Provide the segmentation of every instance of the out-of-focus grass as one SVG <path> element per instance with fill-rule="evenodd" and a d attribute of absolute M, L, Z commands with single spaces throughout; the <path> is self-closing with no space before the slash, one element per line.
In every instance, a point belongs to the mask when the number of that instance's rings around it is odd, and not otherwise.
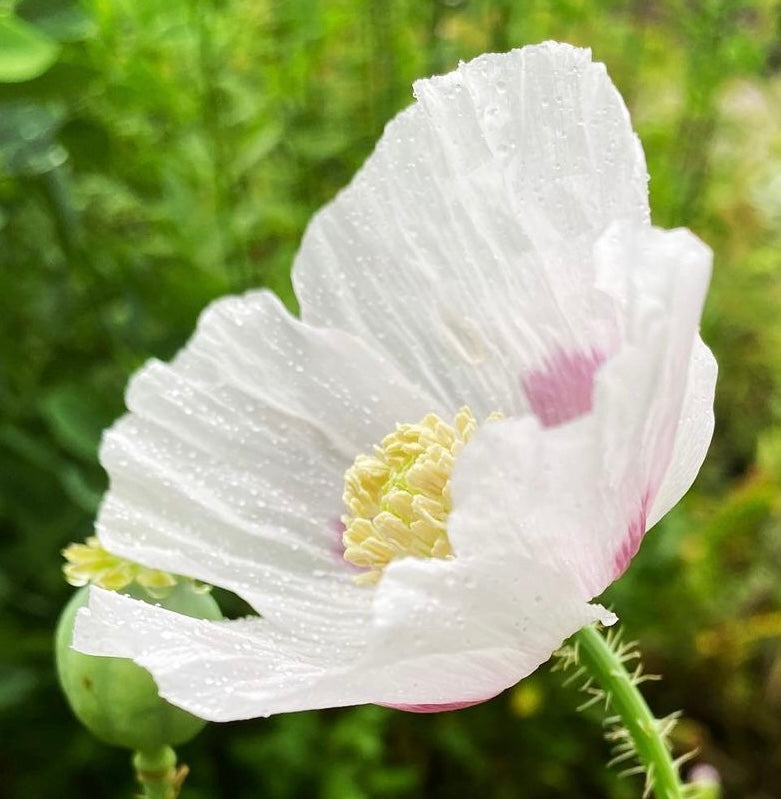
<path fill-rule="evenodd" d="M 717 252 L 703 331 L 721 363 L 717 431 L 711 454 L 694 492 L 648 538 L 629 572 L 607 596 L 646 649 L 649 666 L 666 677 L 648 690 L 657 711 L 687 710 L 675 743 L 682 749 L 695 744 L 721 770 L 730 795 L 758 799 L 781 796 L 781 505 L 781 312 L 781 2 L 726 0 L 526 0 L 286 0 L 22 0 L 15 14 L 51 46 L 25 67 L 39 76 L 0 84 L 0 516 L 0 797 L 127 796 L 131 790 L 125 754 L 104 749 L 79 730 L 58 695 L 51 664 L 51 632 L 68 590 L 60 578 L 58 548 L 87 534 L 105 481 L 95 456 L 100 430 L 122 411 L 122 389 L 129 374 L 149 356 L 168 357 L 185 341 L 201 308 L 220 293 L 268 284 L 294 308 L 287 270 L 309 216 L 351 178 L 392 114 L 409 102 L 411 81 L 481 53 L 551 38 L 593 47 L 626 98 L 647 152 L 655 222 L 692 227 Z M 572 711 L 577 699 L 544 669 L 512 691 L 475 710 L 424 719 L 375 708 L 305 714 L 211 729 L 182 753 L 194 768 L 187 788 L 189 797 L 461 797 L 637 797 L 638 785 L 605 772 L 606 749 L 596 724 Z"/>

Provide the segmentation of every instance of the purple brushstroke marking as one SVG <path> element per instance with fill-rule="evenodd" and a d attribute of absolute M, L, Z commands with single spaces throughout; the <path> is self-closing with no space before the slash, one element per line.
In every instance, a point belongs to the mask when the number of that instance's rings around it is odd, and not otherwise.
<path fill-rule="evenodd" d="M 637 552 L 646 531 L 647 514 L 651 501 L 650 491 L 646 491 L 643 495 L 638 513 L 629 523 L 627 527 L 626 535 L 614 557 L 613 570 L 613 581 L 622 575 Z"/>

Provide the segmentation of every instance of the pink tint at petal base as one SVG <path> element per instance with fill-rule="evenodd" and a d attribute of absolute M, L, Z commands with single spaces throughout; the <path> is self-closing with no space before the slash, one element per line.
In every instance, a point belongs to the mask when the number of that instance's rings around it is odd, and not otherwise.
<path fill-rule="evenodd" d="M 408 712 L 419 713 L 433 713 L 444 712 L 463 709 L 484 703 L 499 694 L 493 694 L 482 699 L 468 701 L 437 704 L 397 704 L 375 703 L 380 706 Z"/>
<path fill-rule="evenodd" d="M 614 580 L 618 579 L 624 572 L 639 548 L 646 530 L 647 514 L 652 498 L 650 492 L 646 491 L 642 497 L 641 506 L 636 516 L 629 522 L 625 538 L 615 555 L 613 566 Z"/>
<path fill-rule="evenodd" d="M 544 368 L 534 370 L 522 379 L 522 385 L 533 412 L 545 427 L 551 427 L 565 423 L 591 411 L 593 404 L 594 375 L 607 357 L 603 352 L 596 350 L 585 352 L 568 353 L 560 350 L 546 361 Z"/>
<path fill-rule="evenodd" d="M 336 517 L 330 520 L 329 529 L 334 534 L 334 542 L 330 549 L 331 553 L 336 561 L 341 563 L 349 572 L 358 573 L 365 571 L 365 569 L 350 562 L 344 558 L 345 548 L 343 541 L 343 535 L 346 528 L 341 519 Z"/>
<path fill-rule="evenodd" d="M 331 519 L 328 526 L 334 537 L 332 548 L 332 552 L 340 559 L 344 560 L 345 547 L 343 541 L 343 535 L 346 528 L 344 524 L 340 518 L 336 517 Z"/>

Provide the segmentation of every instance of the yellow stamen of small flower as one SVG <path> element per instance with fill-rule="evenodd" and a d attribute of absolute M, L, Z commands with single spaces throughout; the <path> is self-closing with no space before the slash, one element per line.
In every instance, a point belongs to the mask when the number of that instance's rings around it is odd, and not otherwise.
<path fill-rule="evenodd" d="M 78 587 L 91 583 L 106 589 L 120 591 L 134 581 L 152 593 L 168 589 L 177 584 L 177 577 L 166 572 L 145 567 L 110 553 L 101 547 L 98 538 L 93 536 L 87 539 L 85 544 L 73 543 L 61 551 L 67 562 L 62 568 L 68 584 Z"/>
<path fill-rule="evenodd" d="M 445 525 L 452 508 L 450 478 L 456 457 L 479 426 L 469 407 L 463 407 L 456 415 L 452 426 L 431 412 L 416 424 L 398 424 L 395 431 L 384 438 L 372 455 L 360 454 L 346 473 L 343 499 L 348 512 L 341 518 L 345 528 L 343 535 L 344 558 L 350 563 L 366 570 L 355 578 L 358 584 L 375 584 L 390 560 L 408 556 L 445 559 L 454 556 Z M 492 414 L 489 420 L 500 418 L 501 414 Z"/>

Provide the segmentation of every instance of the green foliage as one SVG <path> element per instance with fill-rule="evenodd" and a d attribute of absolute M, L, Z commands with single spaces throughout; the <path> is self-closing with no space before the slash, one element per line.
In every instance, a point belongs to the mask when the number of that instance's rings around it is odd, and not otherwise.
<path fill-rule="evenodd" d="M 683 708 L 687 715 L 673 735 L 676 754 L 696 746 L 722 772 L 728 795 L 764 799 L 781 794 L 781 581 L 781 313 L 781 3 L 777 0 L 305 0 L 0 0 L 0 649 L 0 797 L 129 796 L 133 779 L 123 754 L 100 746 L 77 727 L 56 687 L 50 634 L 70 591 L 60 578 L 58 549 L 88 535 L 105 480 L 96 458 L 100 430 L 120 414 L 127 376 L 149 357 L 169 358 L 188 337 L 202 307 L 222 293 L 269 285 L 293 308 L 289 267 L 307 219 L 354 174 L 390 117 L 411 100 L 410 82 L 486 51 L 554 38 L 592 47 L 624 93 L 647 152 L 655 222 L 690 226 L 715 249 L 715 271 L 703 329 L 721 364 L 716 438 L 698 486 L 647 540 L 629 572 L 608 594 L 633 638 L 641 639 L 649 668 L 666 678 L 647 689 L 658 716 Z M 608 753 L 599 731 L 573 712 L 571 696 L 546 670 L 484 706 L 454 714 L 422 718 L 373 707 L 313 713 L 210 728 L 180 754 L 194 768 L 183 795 L 197 797 L 468 797 L 635 797 L 642 786 L 604 771 Z"/>
<path fill-rule="evenodd" d="M 8 14 L 0 17 L 0 82 L 17 82 L 29 80 L 43 74 L 55 61 L 58 49 L 54 41 L 46 35 L 16 16 Z"/>

